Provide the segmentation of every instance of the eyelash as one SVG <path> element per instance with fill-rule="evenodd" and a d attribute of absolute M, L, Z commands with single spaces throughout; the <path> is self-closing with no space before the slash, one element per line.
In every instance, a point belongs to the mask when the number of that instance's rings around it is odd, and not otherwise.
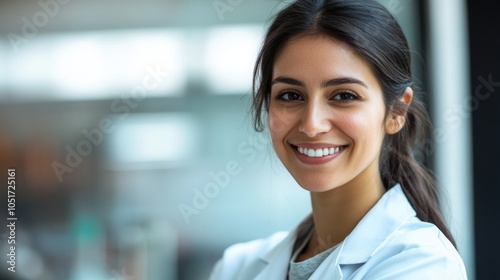
<path fill-rule="evenodd" d="M 303 99 L 303 98 L 299 93 L 292 91 L 287 90 L 280 92 L 276 97 L 276 99 L 285 102 L 289 102 L 300 101 L 297 99 L 292 100 L 288 99 L 285 99 L 285 96 L 289 94 L 294 94 Z"/>
<path fill-rule="evenodd" d="M 353 92 L 349 90 L 342 90 L 342 91 L 335 93 L 335 95 L 330 99 L 332 100 L 339 101 L 337 102 L 347 103 L 359 100 L 359 99 L 358 95 Z M 291 99 L 285 99 L 285 95 L 286 96 L 290 94 L 295 94 L 296 98 L 299 97 L 303 100 L 304 99 L 301 94 L 294 91 L 285 90 L 285 91 L 280 92 L 276 97 L 277 100 L 284 102 L 292 102 L 301 101 L 300 99 L 295 99 L 289 100 Z M 342 95 L 346 95 L 347 94 L 351 98 L 347 99 L 334 99 L 338 96 Z"/>
<path fill-rule="evenodd" d="M 350 99 L 345 99 L 337 100 L 337 101 L 346 103 L 354 101 L 358 101 L 359 100 L 359 96 L 353 92 L 349 90 L 343 90 L 335 94 L 334 98 L 341 95 L 345 95 L 346 94 L 350 96 Z"/>

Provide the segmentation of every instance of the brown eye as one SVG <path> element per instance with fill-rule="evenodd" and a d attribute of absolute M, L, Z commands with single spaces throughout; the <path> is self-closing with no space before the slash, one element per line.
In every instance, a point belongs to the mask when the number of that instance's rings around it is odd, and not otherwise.
<path fill-rule="evenodd" d="M 355 101 L 359 99 L 357 95 L 354 93 L 350 91 L 344 91 L 337 94 L 332 98 L 335 100 L 346 102 Z"/>
<path fill-rule="evenodd" d="M 291 91 L 286 91 L 281 93 L 276 97 L 280 100 L 285 101 L 298 101 L 303 100 L 302 96 L 299 93 Z"/>

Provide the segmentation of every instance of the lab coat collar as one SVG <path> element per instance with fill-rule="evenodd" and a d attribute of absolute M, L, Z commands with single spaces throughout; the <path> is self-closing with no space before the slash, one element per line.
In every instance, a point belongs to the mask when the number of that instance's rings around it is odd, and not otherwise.
<path fill-rule="evenodd" d="M 339 257 L 339 264 L 355 264 L 364 263 L 383 245 L 384 241 L 406 221 L 412 217 L 416 217 L 416 213 L 407 199 L 400 185 L 397 184 L 385 193 L 372 209 L 366 214 L 354 229 L 346 238 L 342 247 L 343 249 Z"/>
<path fill-rule="evenodd" d="M 360 264 L 367 262 L 370 257 L 382 246 L 387 237 L 403 224 L 405 221 L 417 215 L 403 192 L 401 186 L 397 184 L 385 193 L 372 209 L 365 215 L 355 228 L 331 255 L 328 259 L 334 258 L 335 267 L 333 273 L 339 277 L 342 273 L 339 265 Z M 263 253 L 260 257 L 263 268 L 255 279 L 277 279 L 283 275 L 287 275 L 288 266 L 291 256 L 293 247 L 298 235 L 302 233 L 313 225 L 312 215 L 310 215 L 302 221 L 300 225 L 279 243 L 268 251 Z"/>
<path fill-rule="evenodd" d="M 310 214 L 300 223 L 298 227 L 284 238 L 279 244 L 268 251 L 263 253 L 260 257 L 263 265 L 265 266 L 255 279 L 256 280 L 279 279 L 283 275 L 287 275 L 288 271 L 288 267 L 291 257 L 293 248 L 296 240 L 299 235 L 306 233 L 307 229 L 311 228 L 313 224 L 312 214 Z M 267 265 L 271 263 L 274 265 Z"/>

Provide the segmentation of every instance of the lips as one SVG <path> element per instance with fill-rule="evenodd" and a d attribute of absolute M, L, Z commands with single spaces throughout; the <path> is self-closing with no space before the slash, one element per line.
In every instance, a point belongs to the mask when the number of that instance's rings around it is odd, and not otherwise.
<path fill-rule="evenodd" d="M 320 164 L 328 162 L 334 159 L 348 147 L 348 145 L 319 144 L 300 144 L 296 145 L 291 145 L 298 159 L 303 162 L 307 164 Z"/>

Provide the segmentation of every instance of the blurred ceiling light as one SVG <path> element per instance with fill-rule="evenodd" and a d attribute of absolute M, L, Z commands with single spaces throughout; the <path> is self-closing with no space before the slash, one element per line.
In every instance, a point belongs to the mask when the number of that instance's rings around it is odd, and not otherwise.
<path fill-rule="evenodd" d="M 38 36 L 36 40 L 31 40 L 18 54 L 12 50 L 8 53 L 10 58 L 9 81 L 8 87 L 19 95 L 15 97 L 33 99 L 68 99 L 72 100 L 110 98 L 129 94 L 137 87 L 147 87 L 146 96 L 163 96 L 182 95 L 187 82 L 187 69 L 184 62 L 186 55 L 184 51 L 184 38 L 180 32 L 163 30 L 109 31 L 43 35 Z"/>
<path fill-rule="evenodd" d="M 54 64 L 53 81 L 63 93 L 73 93 L 79 96 L 97 97 L 104 92 L 110 92 L 107 76 L 110 66 L 103 63 L 105 55 L 100 48 L 99 40 L 92 38 L 74 38 L 62 43 L 56 47 L 57 56 L 54 57 Z"/>
<path fill-rule="evenodd" d="M 140 164 L 162 164 L 167 167 L 176 167 L 186 163 L 195 156 L 199 154 L 199 145 L 198 128 L 197 123 L 191 115 L 182 113 L 170 113 L 166 114 L 141 114 L 131 115 L 125 120 L 121 120 L 116 125 L 116 130 L 110 134 L 110 159 L 113 166 L 126 166 L 139 167 Z"/>
<path fill-rule="evenodd" d="M 243 26 L 220 27 L 211 29 L 207 33 L 207 43 L 205 49 L 205 57 L 203 64 L 207 85 L 214 94 L 243 94 L 249 92 L 251 89 L 253 69 L 263 36 L 263 27 L 260 25 L 245 25 Z"/>

